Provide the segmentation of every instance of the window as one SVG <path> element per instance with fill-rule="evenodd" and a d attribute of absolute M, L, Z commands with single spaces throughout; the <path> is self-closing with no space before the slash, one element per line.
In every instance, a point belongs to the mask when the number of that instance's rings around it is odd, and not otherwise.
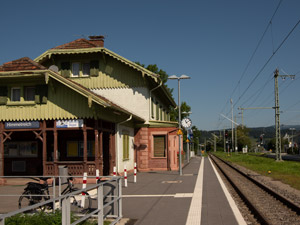
<path fill-rule="evenodd" d="M 6 157 L 15 158 L 21 158 L 25 157 L 30 158 L 28 157 L 34 158 L 38 156 L 38 151 L 37 142 L 9 142 L 4 144 L 4 154 Z"/>
<path fill-rule="evenodd" d="M 67 144 L 67 156 L 70 157 L 83 157 L 83 153 L 84 145 L 83 141 L 68 141 Z M 94 157 L 95 155 L 95 145 L 94 141 L 88 141 L 87 144 L 87 156 L 90 157 Z"/>
<path fill-rule="evenodd" d="M 125 160 L 129 159 L 129 133 L 130 132 L 126 131 L 121 132 L 123 133 L 122 137 L 123 135 L 123 160 Z"/>
<path fill-rule="evenodd" d="M 25 87 L 24 90 L 24 100 L 27 101 L 34 101 L 35 99 L 35 87 Z"/>
<path fill-rule="evenodd" d="M 158 136 L 153 136 L 153 140 L 154 144 L 153 142 L 154 150 L 154 157 L 166 157 L 166 150 L 165 152 L 166 145 L 165 140 L 166 136 L 164 135 L 156 135 Z"/>
<path fill-rule="evenodd" d="M 78 77 L 79 76 L 80 68 L 80 63 L 78 62 L 74 62 L 76 63 L 72 63 L 72 76 L 74 77 Z"/>
<path fill-rule="evenodd" d="M 160 103 L 156 102 L 156 120 L 159 120 L 159 104 Z"/>
<path fill-rule="evenodd" d="M 88 63 L 83 63 L 82 68 L 83 77 L 84 76 L 89 76 L 90 74 L 90 64 Z"/>
<path fill-rule="evenodd" d="M 21 94 L 20 96 L 21 92 L 21 89 L 18 87 L 13 87 L 11 90 L 11 101 L 20 101 L 20 100 Z"/>
<path fill-rule="evenodd" d="M 154 100 L 155 99 L 151 98 L 151 118 L 154 119 L 155 115 L 154 116 L 154 111 L 155 105 Z"/>

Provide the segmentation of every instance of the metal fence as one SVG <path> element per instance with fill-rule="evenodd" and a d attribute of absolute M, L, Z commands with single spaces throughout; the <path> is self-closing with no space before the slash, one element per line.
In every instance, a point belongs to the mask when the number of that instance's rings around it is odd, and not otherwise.
<path fill-rule="evenodd" d="M 52 192 L 46 195 L 30 195 L 33 196 L 40 196 L 38 197 L 46 196 L 51 199 L 44 201 L 40 202 L 36 204 L 28 206 L 24 208 L 0 215 L 0 225 L 5 225 L 5 219 L 21 213 L 24 213 L 35 209 L 41 207 L 52 205 L 52 210 L 61 209 L 62 215 L 62 225 L 74 225 L 79 223 L 90 218 L 96 219 L 99 222 L 97 223 L 102 225 L 104 220 L 108 218 L 112 219 L 111 224 L 116 224 L 122 217 L 122 186 L 121 177 L 104 177 L 107 179 L 99 183 L 91 185 L 85 188 L 82 188 L 71 193 L 61 195 L 62 184 L 61 180 L 70 176 L 45 176 L 53 180 L 52 186 L 49 185 L 49 187 L 53 187 Z M 81 194 L 87 191 L 92 199 L 93 203 L 91 208 L 86 213 L 79 215 L 79 219 L 72 223 L 71 222 L 71 203 L 70 199 Z M 0 197 L 6 196 L 22 196 L 18 195 L 1 194 Z M 58 184 L 58 197 L 55 196 L 57 195 L 56 186 L 57 182 Z M 31 177 L 38 178 L 43 176 L 31 176 Z M 96 182 L 96 177 L 89 176 L 88 178 L 94 178 Z M 28 176 L 20 178 L 29 178 Z M 17 178 L 11 176 L 9 178 Z M 6 177 L 1 178 L 8 178 L 8 176 L 4 176 Z M 74 177 L 80 177 L 78 176 L 71 176 Z"/>

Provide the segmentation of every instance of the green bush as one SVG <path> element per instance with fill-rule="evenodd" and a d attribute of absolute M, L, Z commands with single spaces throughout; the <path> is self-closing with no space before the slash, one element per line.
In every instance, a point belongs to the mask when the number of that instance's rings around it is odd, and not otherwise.
<path fill-rule="evenodd" d="M 61 225 L 61 212 L 62 211 L 58 210 L 54 213 L 49 213 L 41 212 L 33 214 L 19 214 L 15 216 L 6 219 L 5 222 L 6 225 Z M 98 223 L 95 221 L 85 221 L 79 224 L 82 225 L 94 225 Z M 71 218 L 71 223 L 77 220 L 77 218 L 76 217 L 72 215 Z M 109 224 L 106 220 L 104 224 Z"/>

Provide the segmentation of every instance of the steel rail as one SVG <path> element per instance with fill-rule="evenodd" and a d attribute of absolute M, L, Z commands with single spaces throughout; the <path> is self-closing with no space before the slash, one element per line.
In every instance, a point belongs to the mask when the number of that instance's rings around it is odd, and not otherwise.
<path fill-rule="evenodd" d="M 276 192 L 269 188 L 265 185 L 254 179 L 250 176 L 234 167 L 224 160 L 214 155 L 214 156 L 233 169 L 242 175 L 246 178 L 254 183 L 268 193 L 288 207 L 299 215 L 300 215 L 300 207 L 296 204 L 282 195 Z"/>
<path fill-rule="evenodd" d="M 271 224 L 263 215 L 259 210 L 257 210 L 256 206 L 252 204 L 252 203 L 240 189 L 230 178 L 220 166 L 213 157 L 209 154 L 209 156 L 213 161 L 218 168 L 226 178 L 227 180 L 238 194 L 240 197 L 242 199 L 253 214 L 254 216 L 257 220 L 259 222 L 262 224 L 266 224 L 267 225 Z M 224 162 L 223 160 L 219 158 L 214 155 L 214 156 Z"/>

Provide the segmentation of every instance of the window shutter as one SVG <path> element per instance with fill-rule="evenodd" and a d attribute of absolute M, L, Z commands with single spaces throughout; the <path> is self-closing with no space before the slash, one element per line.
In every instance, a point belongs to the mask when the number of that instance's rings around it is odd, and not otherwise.
<path fill-rule="evenodd" d="M 125 131 L 123 131 L 123 136 L 122 134 L 123 138 L 123 160 L 129 159 L 129 132 Z"/>
<path fill-rule="evenodd" d="M 48 86 L 46 85 L 39 85 L 37 86 L 36 87 L 35 102 L 35 103 L 39 104 L 37 103 L 45 104 L 47 103 L 48 91 Z"/>
<path fill-rule="evenodd" d="M 153 136 L 154 140 L 154 157 L 165 157 L 165 136 Z"/>
<path fill-rule="evenodd" d="M 62 62 L 61 65 L 61 75 L 64 77 L 70 77 L 70 73 L 71 63 L 69 62 Z"/>
<path fill-rule="evenodd" d="M 0 89 L 0 105 L 5 105 L 7 103 L 8 97 L 8 88 L 5 86 L 1 86 Z"/>
<path fill-rule="evenodd" d="M 99 74 L 99 62 L 98 60 L 94 60 L 90 62 L 90 76 L 98 76 Z"/>

